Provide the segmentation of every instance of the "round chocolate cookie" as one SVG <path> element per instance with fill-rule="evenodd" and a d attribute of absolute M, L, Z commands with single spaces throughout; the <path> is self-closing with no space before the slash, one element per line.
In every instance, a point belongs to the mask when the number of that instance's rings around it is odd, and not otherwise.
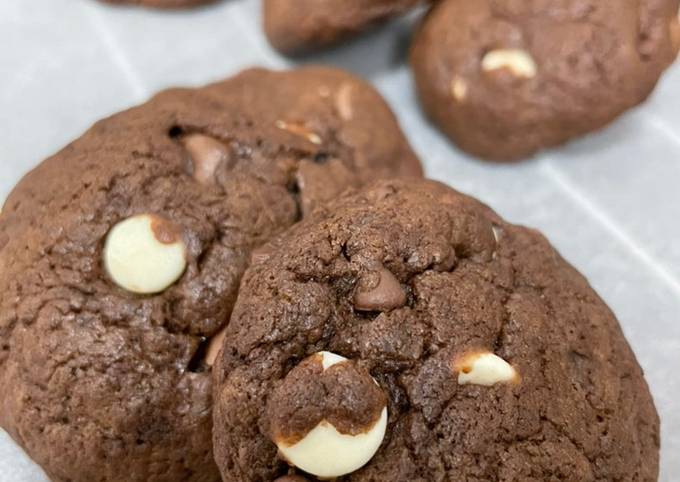
<path fill-rule="evenodd" d="M 645 100 L 663 72 L 675 59 L 680 45 L 679 0 L 649 0 L 612 2 L 596 0 L 546 0 L 532 1 L 498 0 L 442 0 L 431 10 L 415 37 L 411 57 L 417 87 L 424 109 L 437 125 L 462 149 L 476 156 L 499 161 L 517 160 L 605 126 L 625 111 Z"/>
<path fill-rule="evenodd" d="M 307 68 L 286 73 L 252 69 L 231 79 L 200 89 L 175 89 L 161 93 L 146 104 L 97 123 L 84 136 L 44 162 L 22 180 L 9 197 L 0 216 L 0 414 L 0 424 L 55 481 L 219 481 L 211 450 L 211 366 L 220 345 L 214 338 L 228 321 L 241 277 L 258 245 L 297 222 L 318 203 L 377 176 L 420 175 L 419 165 L 386 104 L 369 85 L 343 72 L 324 68 Z"/>
<path fill-rule="evenodd" d="M 265 32 L 271 44 L 278 50 L 285 53 L 296 53 L 330 45 L 357 34 L 377 24 L 404 13 L 428 0 L 263 0 L 263 12 Z"/>
<path fill-rule="evenodd" d="M 432 181 L 384 181 L 332 203 L 327 210 L 298 224 L 276 241 L 277 249 L 253 264 L 246 273 L 215 369 L 214 449 L 224 481 L 270 481 L 287 476 L 358 481 L 614 481 L 655 482 L 658 474 L 659 420 L 641 370 L 612 312 L 585 281 L 537 231 L 506 223 L 485 205 Z"/>

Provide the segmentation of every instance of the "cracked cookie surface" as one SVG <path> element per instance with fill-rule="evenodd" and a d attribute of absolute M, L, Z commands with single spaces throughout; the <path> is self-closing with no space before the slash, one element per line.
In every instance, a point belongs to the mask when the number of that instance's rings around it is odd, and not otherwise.
<path fill-rule="evenodd" d="M 228 321 L 242 274 L 257 247 L 342 190 L 385 175 L 420 175 L 420 166 L 381 97 L 369 85 L 339 70 L 312 67 L 286 73 L 252 69 L 228 80 L 199 89 L 174 89 L 158 94 L 150 102 L 97 123 L 86 134 L 43 163 L 23 179 L 7 199 L 0 220 L 0 424 L 55 481 L 219 481 L 211 450 L 211 366 L 217 351 L 210 341 Z"/>
<path fill-rule="evenodd" d="M 375 25 L 407 12 L 420 4 L 424 4 L 427 0 L 263 0 L 263 19 L 265 32 L 271 44 L 280 51 L 290 53 L 312 50 L 337 43 L 342 40 L 357 34 Z"/>
<path fill-rule="evenodd" d="M 460 148 L 476 156 L 500 161 L 520 159 L 603 127 L 624 112 L 645 100 L 666 68 L 674 61 L 680 47 L 679 0 L 628 0 L 617 2 L 594 0 L 534 0 L 521 2 L 513 0 L 442 0 L 431 10 L 415 36 L 411 54 L 411 61 L 421 102 L 428 115 Z"/>
<path fill-rule="evenodd" d="M 317 352 L 344 358 L 373 378 L 387 399 L 387 428 L 379 449 L 366 465 L 337 478 L 350 481 L 547 481 L 656 481 L 658 473 L 659 423 L 643 374 L 612 312 L 579 274 L 534 230 L 509 224 L 484 205 L 434 181 L 384 181 L 343 197 L 273 241 L 277 247 L 247 270 L 214 372 L 215 416 L 214 444 L 216 459 L 226 481 L 315 480 L 313 476 L 287 464 L 277 449 L 282 416 L 300 428 L 296 440 L 305 437 L 320 418 L 318 406 L 328 413 L 326 420 L 342 433 L 342 415 L 332 407 L 367 411 L 346 419 L 366 418 L 377 410 L 358 383 L 325 383 L 329 375 L 302 376 Z M 320 464 L 309 464 L 311 448 L 294 454 L 316 469 Z M 347 403 L 333 402 L 346 393 Z M 350 445 L 346 436 L 339 447 Z"/>

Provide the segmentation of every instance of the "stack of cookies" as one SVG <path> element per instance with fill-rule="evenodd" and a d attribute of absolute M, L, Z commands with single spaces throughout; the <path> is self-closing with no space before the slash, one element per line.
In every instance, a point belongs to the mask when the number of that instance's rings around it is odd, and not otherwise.
<path fill-rule="evenodd" d="M 373 88 L 346 72 L 310 66 L 285 73 L 254 69 L 202 89 L 175 89 L 161 93 L 145 104 L 97 123 L 86 134 L 43 163 L 23 179 L 5 202 L 0 224 L 0 424 L 56 482 L 129 481 L 172 482 L 349 481 L 655 481 L 658 473 L 659 421 L 644 376 L 613 314 L 588 284 L 537 231 L 507 223 L 485 205 L 442 184 L 422 179 L 421 167 L 389 108 Z M 501 21 L 485 7 L 444 0 L 429 17 L 432 22 L 455 6 L 480 23 Z M 463 104 L 484 106 L 477 83 L 463 71 Z M 515 85 L 512 69 L 504 67 L 491 76 L 502 85 Z M 471 128 L 496 114 L 484 108 L 478 117 L 470 110 Z M 497 53 L 492 65 L 529 57 Z M 498 135 L 501 123 L 474 135 Z M 540 73 L 526 91 L 543 86 Z M 642 93 L 652 82 L 637 82 Z"/>

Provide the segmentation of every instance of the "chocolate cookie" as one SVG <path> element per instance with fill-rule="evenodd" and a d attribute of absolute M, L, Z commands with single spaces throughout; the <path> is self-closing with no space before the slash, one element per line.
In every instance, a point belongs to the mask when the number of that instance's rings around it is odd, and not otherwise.
<path fill-rule="evenodd" d="M 428 14 L 414 40 L 411 58 L 418 90 L 425 111 L 444 132 L 462 149 L 480 157 L 502 161 L 520 159 L 605 126 L 621 114 L 647 98 L 663 72 L 675 59 L 680 45 L 679 0 L 650 0 L 611 2 L 596 0 L 547 0 L 520 2 L 513 0 L 442 0 Z"/>
<path fill-rule="evenodd" d="M 427 0 L 263 0 L 264 29 L 270 43 L 277 49 L 285 53 L 295 53 L 330 45 L 352 36 L 388 19 L 404 13 Z"/>
<path fill-rule="evenodd" d="M 174 89 L 161 93 L 146 104 L 97 123 L 84 136 L 41 164 L 22 181 L 9 197 L 0 216 L 0 412 L 0 424 L 55 481 L 219 481 L 211 450 L 211 366 L 220 345 L 213 340 L 229 318 L 242 274 L 260 244 L 295 223 L 317 203 L 377 176 L 420 175 L 420 167 L 387 106 L 373 89 L 353 76 L 333 69 L 307 68 L 287 73 L 253 69 L 224 82 L 199 89 Z"/>
<path fill-rule="evenodd" d="M 437 481 L 452 480 L 501 481 L 657 481 L 660 424 L 643 374 L 613 314 L 587 283 L 537 231 L 508 224 L 481 203 L 432 181 L 387 181 L 336 201 L 316 219 L 308 218 L 284 235 L 268 258 L 251 265 L 245 276 L 215 369 L 215 456 L 225 481 L 268 481 L 287 476 L 358 481 Z"/>

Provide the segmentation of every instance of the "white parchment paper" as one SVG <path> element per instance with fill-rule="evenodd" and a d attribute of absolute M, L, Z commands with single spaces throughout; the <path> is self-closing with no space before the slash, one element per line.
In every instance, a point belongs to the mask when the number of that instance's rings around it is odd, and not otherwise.
<path fill-rule="evenodd" d="M 429 175 L 482 199 L 511 221 L 536 227 L 543 231 L 567 259 L 583 272 L 617 315 L 646 373 L 662 419 L 662 482 L 680 481 L 680 240 L 680 62 L 665 75 L 653 97 L 644 106 L 629 113 L 606 130 L 520 165 L 502 166 L 482 163 L 460 153 L 426 122 L 416 104 L 410 74 L 403 61 L 413 18 L 401 21 L 350 44 L 301 61 L 331 63 L 351 70 L 371 80 L 389 100 L 410 140 L 423 159 Z M 294 64 L 271 51 L 259 29 L 259 0 L 227 0 L 210 7 L 182 12 L 162 12 L 100 5 L 93 0 L 1 0 L 0 5 L 0 201 L 26 171 L 76 137 L 97 119 L 142 101 L 161 88 L 178 85 L 199 85 L 232 75 L 244 67 L 259 65 L 282 68 Z M 0 482 L 44 481 L 46 477 L 0 429 Z"/>

